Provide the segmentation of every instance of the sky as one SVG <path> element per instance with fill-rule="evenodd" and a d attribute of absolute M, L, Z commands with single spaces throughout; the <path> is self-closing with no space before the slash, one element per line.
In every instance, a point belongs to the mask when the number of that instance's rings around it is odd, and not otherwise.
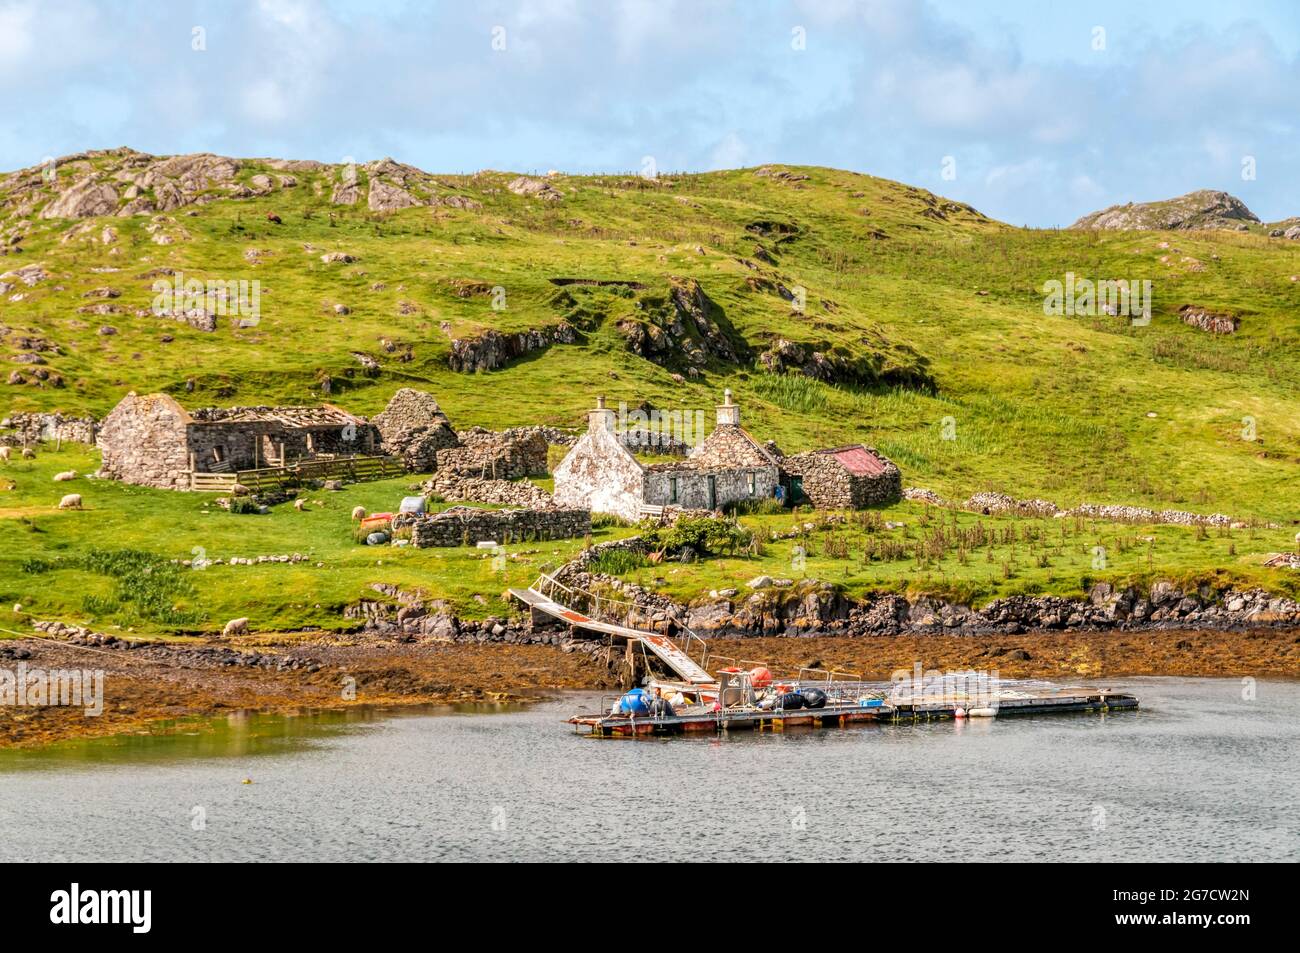
<path fill-rule="evenodd" d="M 387 156 L 439 173 L 493 169 L 543 172 L 700 171 L 777 162 L 853 169 L 922 186 L 1013 224 L 1061 226 L 1106 205 L 1171 197 L 1198 188 L 1222 189 L 1240 197 L 1266 222 L 1300 214 L 1300 3 L 1293 0 L 1094 0 L 1064 3 L 1053 0 L 483 0 L 452 3 L 369 0 L 0 0 L 0 170 L 37 165 L 49 156 L 124 145 L 159 154 L 194 152 L 360 162 Z"/>

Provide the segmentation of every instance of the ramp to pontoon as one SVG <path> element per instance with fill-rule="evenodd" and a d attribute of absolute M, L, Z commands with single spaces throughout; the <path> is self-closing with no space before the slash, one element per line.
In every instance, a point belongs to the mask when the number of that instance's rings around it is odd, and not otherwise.
<path fill-rule="evenodd" d="M 714 684 L 717 680 L 692 659 L 668 636 L 595 619 L 561 604 L 533 588 L 525 589 L 511 588 L 510 595 L 535 610 L 577 628 L 607 634 L 614 637 L 638 642 L 662 661 L 684 681 L 692 685 Z"/>

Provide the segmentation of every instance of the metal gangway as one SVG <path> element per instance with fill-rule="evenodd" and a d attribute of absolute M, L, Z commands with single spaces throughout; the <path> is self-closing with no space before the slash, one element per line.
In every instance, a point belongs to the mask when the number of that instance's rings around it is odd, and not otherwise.
<path fill-rule="evenodd" d="M 601 633 L 639 645 L 659 659 L 685 683 L 691 686 L 715 685 L 718 680 L 705 669 L 709 655 L 705 642 L 688 629 L 682 621 L 674 616 L 673 620 L 686 636 L 686 650 L 667 635 L 597 618 L 602 607 L 619 606 L 638 608 L 636 604 L 565 585 L 544 571 L 528 589 L 510 589 L 509 594 L 533 610 L 579 630 Z M 557 600 L 556 594 L 568 601 L 575 601 L 574 597 L 581 597 L 592 604 L 591 614 L 583 613 Z M 699 644 L 700 658 L 697 662 L 687 649 Z"/>

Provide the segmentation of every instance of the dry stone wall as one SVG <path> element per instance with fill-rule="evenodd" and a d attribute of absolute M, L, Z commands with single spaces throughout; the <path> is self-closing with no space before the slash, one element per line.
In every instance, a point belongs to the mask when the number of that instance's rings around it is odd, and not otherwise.
<path fill-rule="evenodd" d="M 585 510 L 544 510 L 524 509 L 492 510 L 467 507 L 455 507 L 426 517 L 398 519 L 394 529 L 411 528 L 411 545 L 419 548 L 470 545 L 489 540 L 500 543 L 571 538 L 584 536 L 591 532 L 591 513 Z"/>
<path fill-rule="evenodd" d="M 437 451 L 436 458 L 438 471 L 486 479 L 509 480 L 546 475 L 548 444 L 541 434 L 533 432 L 514 437 L 478 428 L 458 433 L 459 446 Z"/>
<path fill-rule="evenodd" d="M 0 443 L 10 443 L 14 445 L 23 445 L 46 441 L 74 442 L 92 445 L 97 441 L 98 425 L 93 417 L 66 417 L 57 413 L 13 413 L 0 422 L 0 429 L 12 429 L 15 433 L 8 435 L 0 435 Z"/>

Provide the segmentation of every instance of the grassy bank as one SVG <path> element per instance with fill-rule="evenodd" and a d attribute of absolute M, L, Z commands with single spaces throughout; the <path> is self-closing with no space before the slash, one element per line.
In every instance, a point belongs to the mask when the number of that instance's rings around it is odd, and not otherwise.
<path fill-rule="evenodd" d="M 507 611 L 499 596 L 507 587 L 529 584 L 542 564 L 569 558 L 582 548 L 583 540 L 508 544 L 504 568 L 497 571 L 489 554 L 472 548 L 420 549 L 357 545 L 350 510 L 358 504 L 372 512 L 394 510 L 414 478 L 348 485 L 343 492 L 307 491 L 304 511 L 282 504 L 264 515 L 230 513 L 214 504 L 214 494 L 178 493 L 81 478 L 67 483 L 52 482 L 54 473 L 71 468 L 85 475 L 97 467 L 97 454 L 83 450 L 41 453 L 35 461 L 15 461 L 0 471 L 0 485 L 16 484 L 13 490 L 0 491 L 0 530 L 8 541 L 0 557 L 0 606 L 22 605 L 25 614 L 158 634 L 219 630 L 229 618 L 248 616 L 259 630 L 344 627 L 343 607 L 365 597 L 379 598 L 368 585 L 380 581 L 448 600 L 459 614 L 473 619 Z M 230 566 L 229 558 L 297 553 L 309 557 L 305 562 Z M 85 503 L 82 511 L 59 511 L 56 505 L 64 492 L 80 492 Z M 169 560 L 224 560 L 201 570 L 172 566 Z M 597 542 L 629 530 L 603 529 L 592 533 Z M 141 556 L 136 561 L 113 557 L 125 549 Z"/>
<path fill-rule="evenodd" d="M 0 606 L 22 606 L 21 617 L 54 618 L 162 637 L 218 630 L 227 619 L 245 616 L 262 632 L 344 627 L 343 607 L 377 595 L 368 587 L 380 581 L 443 600 L 461 617 L 480 618 L 514 611 L 500 597 L 507 587 L 527 585 L 544 565 L 573 558 L 586 540 L 510 544 L 503 565 L 476 548 L 421 549 L 364 546 L 356 543 L 350 513 L 357 504 L 371 511 L 393 510 L 416 477 L 349 485 L 341 492 L 306 491 L 304 511 L 280 504 L 265 515 L 233 514 L 215 505 L 213 495 L 156 490 L 84 478 L 97 467 L 97 453 L 83 448 L 44 449 L 34 461 L 16 460 L 0 471 L 0 495 L 0 531 L 9 542 L 0 555 Z M 744 516 L 741 524 L 761 541 L 745 554 L 653 566 L 633 559 L 613 568 L 626 578 L 686 602 L 719 588 L 740 587 L 757 575 L 827 580 L 852 595 L 881 591 L 934 594 L 977 604 L 1012 593 L 1082 595 L 1096 580 L 1124 584 L 1166 578 L 1189 584 L 1212 581 L 1300 595 L 1296 572 L 1262 567 L 1264 554 L 1289 548 L 1292 529 L 1135 526 L 1083 520 L 980 516 L 905 503 L 880 510 L 845 514 L 807 513 Z M 229 565 L 230 558 L 298 554 L 302 562 Z M 83 511 L 59 511 L 57 502 L 65 491 L 83 495 Z M 591 543 L 636 533 L 634 528 L 600 527 Z M 84 475 L 70 483 L 53 482 L 53 474 L 71 468 Z M 223 561 L 199 570 L 175 565 L 172 560 Z"/>

